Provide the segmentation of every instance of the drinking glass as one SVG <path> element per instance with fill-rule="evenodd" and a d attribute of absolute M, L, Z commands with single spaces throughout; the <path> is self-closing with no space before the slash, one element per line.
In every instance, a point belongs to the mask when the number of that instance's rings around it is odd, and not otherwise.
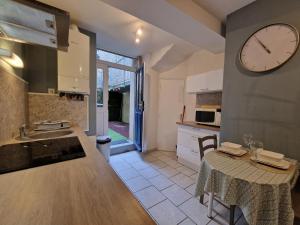
<path fill-rule="evenodd" d="M 257 159 L 257 153 L 262 150 L 263 150 L 263 142 L 262 142 L 258 140 L 253 140 L 250 144 L 251 155 L 256 159 Z"/>
<path fill-rule="evenodd" d="M 246 147 L 250 149 L 250 145 L 252 141 L 253 136 L 251 135 L 253 134 L 244 134 L 243 137 L 244 142 L 246 146 Z"/>

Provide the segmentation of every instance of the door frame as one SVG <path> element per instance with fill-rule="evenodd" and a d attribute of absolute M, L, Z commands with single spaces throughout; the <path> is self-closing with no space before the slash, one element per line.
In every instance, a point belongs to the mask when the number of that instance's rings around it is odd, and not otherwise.
<path fill-rule="evenodd" d="M 103 118 L 103 133 L 100 135 L 107 135 L 108 133 L 108 80 L 109 76 L 108 74 L 109 68 L 106 64 L 98 63 L 97 61 L 96 68 L 97 69 L 102 69 L 103 71 L 103 104 L 102 108 Z M 96 91 L 96 97 L 97 95 L 97 89 Z M 97 115 L 96 117 L 96 122 L 97 120 Z"/>
<path fill-rule="evenodd" d="M 108 120 L 109 120 L 108 116 L 109 110 L 108 110 L 109 90 L 109 84 L 108 86 L 109 78 L 109 68 L 114 68 L 131 72 L 135 73 L 133 79 L 135 79 L 136 68 L 123 65 L 110 62 L 97 59 L 96 67 L 98 70 L 98 68 L 103 70 L 103 122 L 104 120 L 103 128 L 104 134 L 102 135 L 107 135 L 108 133 Z M 130 131 L 130 133 L 134 133 L 132 135 L 133 142 L 135 138 L 135 133 L 134 128 L 135 124 L 134 123 L 134 118 L 133 121 L 130 118 L 130 126 L 133 127 L 129 130 L 133 129 L 133 132 Z M 132 80 L 130 85 L 134 85 L 135 85 L 134 80 Z M 135 87 L 133 86 L 133 87 L 131 91 L 133 94 L 134 92 Z M 133 99 L 135 99 L 135 96 L 133 96 Z M 133 104 L 134 106 L 134 101 Z M 133 113 L 134 115 L 134 110 Z"/>

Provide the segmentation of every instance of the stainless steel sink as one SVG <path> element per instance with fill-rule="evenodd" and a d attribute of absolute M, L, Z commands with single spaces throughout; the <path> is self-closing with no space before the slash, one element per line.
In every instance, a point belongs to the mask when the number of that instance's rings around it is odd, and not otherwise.
<path fill-rule="evenodd" d="M 64 136 L 72 134 L 74 132 L 71 130 L 61 130 L 57 131 L 52 131 L 44 132 L 32 133 L 23 138 L 19 137 L 15 138 L 18 140 L 23 140 L 40 139 L 44 139 L 55 138 Z"/>

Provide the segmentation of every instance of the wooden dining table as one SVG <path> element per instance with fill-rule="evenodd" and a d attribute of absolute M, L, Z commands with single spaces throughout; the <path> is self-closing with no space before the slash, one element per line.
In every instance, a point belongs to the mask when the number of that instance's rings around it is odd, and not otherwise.
<path fill-rule="evenodd" d="M 249 225 L 293 225 L 294 213 L 291 200 L 291 190 L 294 186 L 299 175 L 298 161 L 287 159 L 292 165 L 286 170 L 279 169 L 258 163 L 250 159 L 250 154 L 248 153 L 240 157 L 229 155 L 217 150 L 206 153 L 202 159 L 198 179 L 196 185 L 195 195 L 200 196 L 207 192 L 209 193 L 208 216 L 212 214 L 212 207 L 213 197 L 216 196 L 223 202 L 228 205 L 237 206 L 242 210 L 245 218 Z"/>

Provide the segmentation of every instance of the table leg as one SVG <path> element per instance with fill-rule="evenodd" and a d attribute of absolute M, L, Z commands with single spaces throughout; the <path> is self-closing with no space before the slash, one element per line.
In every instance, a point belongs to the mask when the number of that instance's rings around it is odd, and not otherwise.
<path fill-rule="evenodd" d="M 208 210 L 208 214 L 206 215 L 210 218 L 212 218 L 212 213 L 213 203 L 214 193 L 211 193 L 210 191 L 209 195 Z"/>

